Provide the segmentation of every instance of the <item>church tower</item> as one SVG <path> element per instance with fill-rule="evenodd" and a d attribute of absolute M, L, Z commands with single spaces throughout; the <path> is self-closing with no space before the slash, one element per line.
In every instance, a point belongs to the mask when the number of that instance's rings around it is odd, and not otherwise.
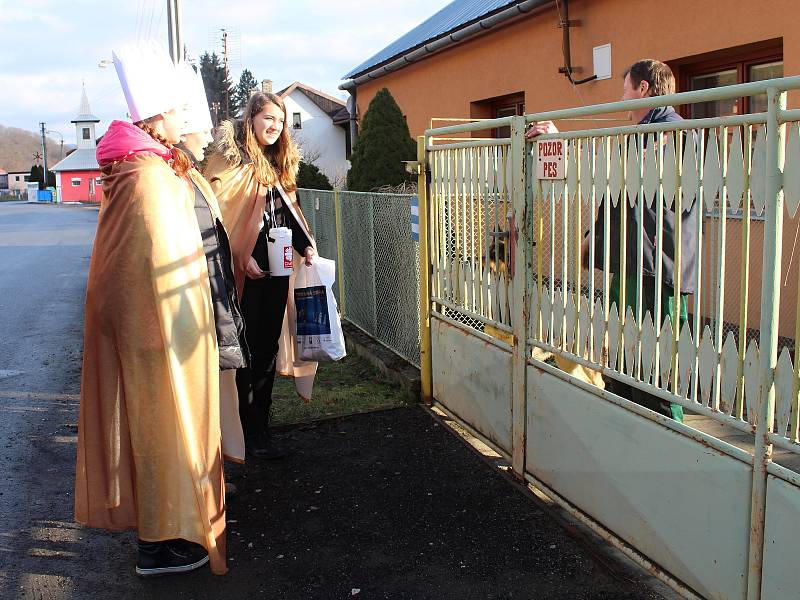
<path fill-rule="evenodd" d="M 83 86 L 79 114 L 71 122 L 76 125 L 77 150 L 88 149 L 96 149 L 96 144 L 95 125 L 101 120 L 92 113 L 86 93 L 85 86 Z"/>

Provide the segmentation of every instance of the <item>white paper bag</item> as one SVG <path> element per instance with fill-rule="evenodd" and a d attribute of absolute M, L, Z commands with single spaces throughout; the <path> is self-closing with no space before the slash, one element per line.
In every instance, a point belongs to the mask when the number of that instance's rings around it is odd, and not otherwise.
<path fill-rule="evenodd" d="M 298 358 L 309 361 L 336 361 L 346 356 L 345 344 L 336 302 L 332 289 L 335 280 L 336 268 L 335 261 L 319 257 L 314 258 L 313 264 L 309 267 L 303 262 L 297 272 L 294 285 L 294 300 L 296 311 L 296 341 Z"/>

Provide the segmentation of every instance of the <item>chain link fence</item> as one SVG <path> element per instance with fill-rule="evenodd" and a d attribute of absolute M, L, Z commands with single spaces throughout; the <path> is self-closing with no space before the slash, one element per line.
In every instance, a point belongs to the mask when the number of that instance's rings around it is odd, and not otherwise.
<path fill-rule="evenodd" d="M 372 192 L 328 191 L 299 189 L 298 198 L 315 238 L 320 255 L 337 261 L 337 277 L 341 278 L 342 291 L 336 284 L 334 290 L 343 317 L 415 365 L 419 366 L 419 244 L 411 236 L 411 195 Z M 337 208 L 341 240 L 337 234 Z"/>

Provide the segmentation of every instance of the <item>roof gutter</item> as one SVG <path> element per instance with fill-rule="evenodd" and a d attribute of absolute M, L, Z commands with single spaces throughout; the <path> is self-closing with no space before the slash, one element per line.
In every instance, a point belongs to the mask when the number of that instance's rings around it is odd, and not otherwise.
<path fill-rule="evenodd" d="M 520 3 L 505 9 L 493 15 L 450 33 L 403 55 L 391 62 L 367 72 L 353 79 L 349 79 L 340 85 L 339 89 L 348 91 L 364 83 L 378 78 L 424 58 L 434 53 L 464 41 L 500 24 L 549 4 L 555 4 L 555 0 L 526 0 Z"/>

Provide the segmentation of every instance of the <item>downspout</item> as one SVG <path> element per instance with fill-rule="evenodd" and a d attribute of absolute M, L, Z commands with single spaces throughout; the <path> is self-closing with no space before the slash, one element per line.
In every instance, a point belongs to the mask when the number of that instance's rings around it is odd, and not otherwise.
<path fill-rule="evenodd" d="M 569 16 L 569 0 L 560 0 L 563 4 L 564 8 L 562 13 L 559 1 L 557 0 L 556 3 L 559 14 L 559 26 L 562 30 L 562 52 L 565 66 L 559 68 L 559 72 L 565 75 L 573 85 L 580 85 L 598 79 L 596 74 L 586 78 L 575 81 L 572 76 L 573 72 L 577 72 L 576 68 L 572 66 L 571 60 L 570 25 L 579 25 L 580 21 L 570 21 Z"/>
<path fill-rule="evenodd" d="M 351 97 L 348 102 L 349 124 L 350 146 L 351 154 L 354 147 L 358 136 L 357 119 L 358 106 L 357 101 L 357 86 L 347 89 L 347 90 Z"/>

